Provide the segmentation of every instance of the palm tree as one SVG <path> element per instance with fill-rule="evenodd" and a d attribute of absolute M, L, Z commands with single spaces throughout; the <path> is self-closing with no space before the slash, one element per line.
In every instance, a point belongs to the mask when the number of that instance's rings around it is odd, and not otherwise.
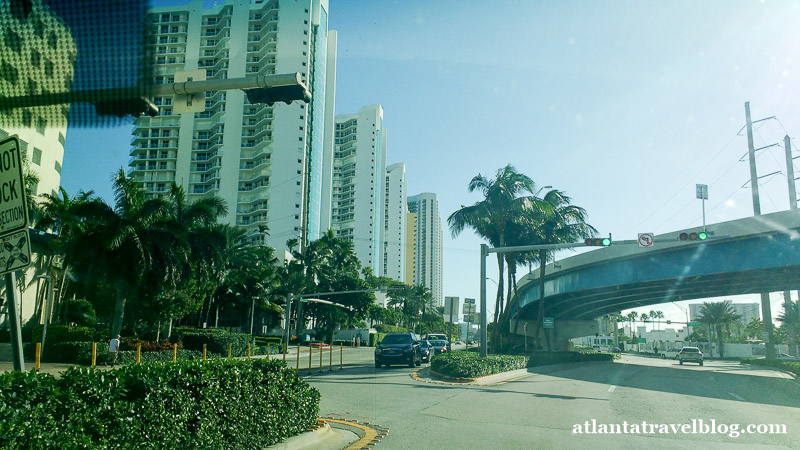
<path fill-rule="evenodd" d="M 786 300 L 784 304 L 784 311 L 777 317 L 787 329 L 789 341 L 790 354 L 797 356 L 798 354 L 798 335 L 800 335 L 800 300 L 793 302 L 790 300 Z"/>
<path fill-rule="evenodd" d="M 638 318 L 638 313 L 635 311 L 630 311 L 625 317 L 626 320 L 630 322 L 631 330 L 631 334 L 632 344 L 635 343 L 635 329 L 634 331 L 636 319 Z"/>
<path fill-rule="evenodd" d="M 478 191 L 483 194 L 484 199 L 470 206 L 464 206 L 448 217 L 448 223 L 453 237 L 457 236 L 466 228 L 470 228 L 477 234 L 495 247 L 503 247 L 507 245 L 511 225 L 516 221 L 526 202 L 534 200 L 532 196 L 528 195 L 535 191 L 535 184 L 531 178 L 519 172 L 510 164 L 496 172 L 494 180 L 487 178 L 480 174 L 474 177 L 468 185 L 468 192 Z M 497 257 L 499 276 L 495 312 L 495 322 L 498 323 L 503 307 L 504 271 L 504 256 L 498 252 Z M 491 341 L 496 344 L 497 339 Z"/>
<path fill-rule="evenodd" d="M 535 197 L 526 202 L 523 217 L 528 221 L 531 234 L 528 241 L 533 244 L 548 244 L 576 242 L 584 238 L 594 236 L 597 230 L 586 222 L 586 210 L 571 203 L 571 198 L 567 196 L 561 191 L 555 189 L 548 192 L 540 202 Z M 538 258 L 540 271 L 539 280 L 539 299 L 538 312 L 534 335 L 538 340 L 539 332 L 545 312 L 545 268 L 548 261 L 553 260 L 555 251 L 550 250 L 539 250 Z M 552 348 L 548 333 L 544 333 L 547 341 L 548 351 Z M 539 347 L 538 342 L 535 348 Z"/>
<path fill-rule="evenodd" d="M 731 301 L 715 302 L 714 303 L 704 302 L 700 310 L 700 315 L 698 321 L 714 329 L 716 333 L 720 357 L 724 357 L 723 338 L 723 329 L 728 329 L 731 323 L 739 320 L 741 316 L 737 314 L 731 305 Z"/>
<path fill-rule="evenodd" d="M 143 192 L 134 179 L 127 177 L 124 169 L 120 169 L 113 178 L 115 204 L 113 208 L 100 199 L 93 199 L 77 206 L 74 211 L 82 225 L 66 244 L 66 252 L 74 267 L 85 273 L 92 273 L 115 284 L 115 302 L 112 325 L 112 335 L 121 334 L 126 302 L 130 294 L 139 287 L 139 283 L 150 273 L 150 279 L 166 285 L 176 285 L 179 277 L 181 263 L 189 257 L 186 247 L 170 225 L 165 223 L 170 214 L 166 201 L 158 199 L 145 200 Z"/>

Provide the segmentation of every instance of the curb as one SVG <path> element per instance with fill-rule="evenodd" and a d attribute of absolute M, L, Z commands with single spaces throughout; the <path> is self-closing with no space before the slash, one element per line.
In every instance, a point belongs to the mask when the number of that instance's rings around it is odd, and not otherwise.
<path fill-rule="evenodd" d="M 388 435 L 390 429 L 367 422 L 359 423 L 359 420 L 340 418 L 334 418 L 330 416 L 319 420 L 326 422 L 342 425 L 346 428 L 350 427 L 358 429 L 361 432 L 356 434 L 363 435 L 359 440 L 346 447 L 347 450 L 361 450 L 374 448 L 380 441 Z"/>
<path fill-rule="evenodd" d="M 419 371 L 430 368 L 419 368 L 412 372 L 410 375 L 414 380 L 431 384 L 451 386 L 497 386 L 505 384 L 535 375 L 536 373 L 527 372 L 499 382 L 493 383 L 481 383 L 482 380 L 487 380 L 501 376 L 516 371 L 503 372 L 473 379 L 474 378 L 455 378 L 446 376 L 432 370 L 429 372 L 434 376 L 445 379 L 447 381 L 441 381 L 419 377 Z"/>

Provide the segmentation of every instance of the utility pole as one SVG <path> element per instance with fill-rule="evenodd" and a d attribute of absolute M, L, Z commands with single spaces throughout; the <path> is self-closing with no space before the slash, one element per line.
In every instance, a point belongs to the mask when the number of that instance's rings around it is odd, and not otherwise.
<path fill-rule="evenodd" d="M 761 216 L 758 184 L 752 128 L 752 123 L 749 102 L 745 102 L 746 124 L 748 143 L 748 151 L 750 167 L 751 187 L 754 216 Z M 766 335 L 766 355 L 768 359 L 774 359 L 775 355 L 772 318 L 770 301 L 768 292 L 761 292 L 761 300 L 762 312 L 764 327 Z"/>
<path fill-rule="evenodd" d="M 791 152 L 791 141 L 789 136 L 785 134 L 784 141 L 785 152 L 787 171 L 787 177 L 789 192 L 789 204 L 790 210 L 795 210 L 798 208 L 793 163 Z"/>
<path fill-rule="evenodd" d="M 789 136 L 785 134 L 784 141 L 787 179 L 789 196 L 789 204 L 790 210 L 796 210 L 798 206 L 793 164 L 793 159 L 791 153 L 791 141 Z M 786 290 L 784 293 L 784 302 L 785 314 L 789 313 L 792 304 L 790 291 Z M 798 301 L 800 301 L 800 290 L 798 290 Z M 796 353 L 792 356 L 797 356 L 797 351 Z M 795 340 L 798 337 L 794 336 Z"/>
<path fill-rule="evenodd" d="M 761 215 L 757 175 L 754 144 L 753 140 L 752 123 L 749 102 L 745 102 L 746 124 L 748 143 L 748 151 L 750 168 L 752 200 L 753 204 L 754 216 L 757 216 Z"/>

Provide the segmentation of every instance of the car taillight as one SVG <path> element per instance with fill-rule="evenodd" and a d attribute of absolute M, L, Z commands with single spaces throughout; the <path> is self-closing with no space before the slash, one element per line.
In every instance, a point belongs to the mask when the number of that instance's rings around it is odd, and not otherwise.
<path fill-rule="evenodd" d="M 698 354 L 702 356 L 704 354 L 702 352 L 698 352 Z"/>

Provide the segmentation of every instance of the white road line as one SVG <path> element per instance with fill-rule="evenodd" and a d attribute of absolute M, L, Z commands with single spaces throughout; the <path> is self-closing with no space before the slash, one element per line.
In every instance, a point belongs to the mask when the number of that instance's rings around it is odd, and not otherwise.
<path fill-rule="evenodd" d="M 741 401 L 745 401 L 745 399 L 738 395 L 734 393 L 730 393 L 729 391 L 729 395 L 730 395 L 736 399 Z"/>
<path fill-rule="evenodd" d="M 614 392 L 617 386 L 615 385 L 611 385 L 608 390 L 608 392 Z"/>

